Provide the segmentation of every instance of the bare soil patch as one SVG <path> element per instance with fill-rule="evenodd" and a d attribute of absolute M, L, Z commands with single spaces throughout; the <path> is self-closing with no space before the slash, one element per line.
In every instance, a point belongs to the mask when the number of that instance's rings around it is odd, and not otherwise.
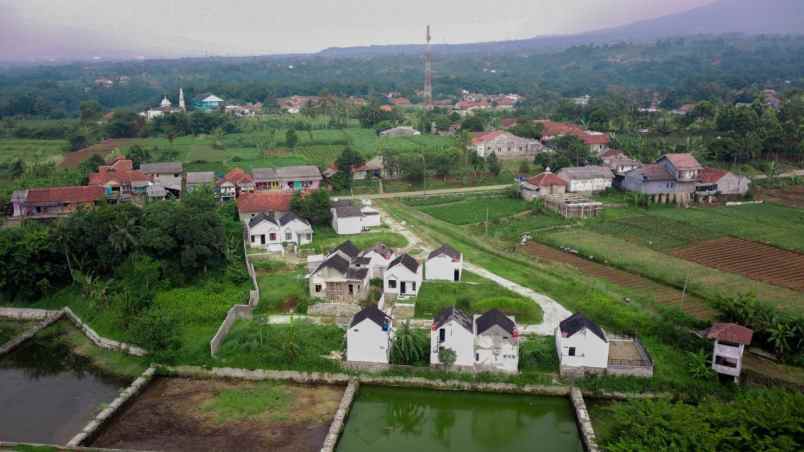
<path fill-rule="evenodd" d="M 63 168 L 73 169 L 78 168 L 82 161 L 89 159 L 93 155 L 98 155 L 104 158 L 115 149 L 135 143 L 138 139 L 107 139 L 102 142 L 74 152 L 69 152 L 65 153 L 64 158 L 59 166 Z"/>
<path fill-rule="evenodd" d="M 788 207 L 800 208 L 804 208 L 804 185 L 799 185 L 775 189 L 764 189 L 766 188 L 757 189 L 757 198 L 766 201 L 784 205 Z"/>
<path fill-rule="evenodd" d="M 778 248 L 760 243 L 729 237 L 703 242 L 684 248 L 673 251 L 674 256 L 723 271 L 740 274 L 748 278 L 804 292 L 804 254 Z"/>
<path fill-rule="evenodd" d="M 655 301 L 660 304 L 676 307 L 693 317 L 703 320 L 710 320 L 714 318 L 715 311 L 707 306 L 704 300 L 688 294 L 684 295 L 682 291 L 670 286 L 664 285 L 638 275 L 621 270 L 588 260 L 570 253 L 567 253 L 539 243 L 531 242 L 521 248 L 527 253 L 543 261 L 563 263 L 575 267 L 585 274 L 605 280 L 622 287 L 639 291 L 652 293 L 655 297 Z"/>
<path fill-rule="evenodd" d="M 344 388 L 332 386 L 308 386 L 273 383 L 282 394 L 283 406 L 244 416 L 234 416 L 229 412 L 216 411 L 210 407 L 221 401 L 220 395 L 241 391 L 248 395 L 248 391 L 259 390 L 260 385 L 271 384 L 264 382 L 239 382 L 224 380 L 198 380 L 178 378 L 161 378 L 156 380 L 101 432 L 92 446 L 125 449 L 180 451 L 258 451 L 267 450 L 283 452 L 319 451 L 342 396 Z M 228 409 L 237 409 L 237 404 L 229 404 Z"/>
<path fill-rule="evenodd" d="M 612 340 L 609 344 L 609 360 L 630 361 L 637 361 L 641 359 L 641 356 L 634 342 L 626 341 L 616 341 Z"/>

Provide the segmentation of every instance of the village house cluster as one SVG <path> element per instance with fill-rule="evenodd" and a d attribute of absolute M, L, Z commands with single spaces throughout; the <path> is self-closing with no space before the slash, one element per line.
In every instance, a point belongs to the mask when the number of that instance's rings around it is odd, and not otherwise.
<path fill-rule="evenodd" d="M 13 219 L 49 219 L 71 214 L 80 207 L 91 207 L 102 201 L 113 202 L 143 202 L 180 197 L 183 192 L 191 192 L 202 187 L 209 187 L 221 201 L 237 200 L 241 219 L 246 222 L 259 213 L 287 213 L 289 203 L 293 193 L 300 192 L 304 193 L 319 189 L 323 177 L 316 166 L 298 166 L 256 169 L 249 173 L 237 167 L 221 177 L 212 172 L 185 172 L 182 162 L 167 162 L 145 163 L 135 170 L 133 160 L 118 158 L 109 164 L 99 166 L 97 171 L 89 174 L 87 186 L 38 188 L 14 191 L 11 199 Z"/>

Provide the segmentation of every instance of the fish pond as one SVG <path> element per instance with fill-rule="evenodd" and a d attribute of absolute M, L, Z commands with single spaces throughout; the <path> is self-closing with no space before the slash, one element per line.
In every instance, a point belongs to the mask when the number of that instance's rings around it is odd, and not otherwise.
<path fill-rule="evenodd" d="M 581 452 L 583 449 L 572 406 L 568 398 L 499 394 L 423 390 L 361 386 L 338 444 L 337 452 L 407 452 L 418 450 L 432 452 L 460 451 L 465 452 L 488 452 L 506 450 L 540 450 L 556 452 Z"/>
<path fill-rule="evenodd" d="M 89 359 L 74 353 L 64 337 L 67 333 L 62 326 L 54 325 L 39 333 L 8 354 L 0 358 L 0 441 L 63 444 L 67 442 L 76 434 L 100 411 L 101 407 L 115 399 L 120 391 L 128 382 L 123 379 L 106 376 L 92 366 Z"/>

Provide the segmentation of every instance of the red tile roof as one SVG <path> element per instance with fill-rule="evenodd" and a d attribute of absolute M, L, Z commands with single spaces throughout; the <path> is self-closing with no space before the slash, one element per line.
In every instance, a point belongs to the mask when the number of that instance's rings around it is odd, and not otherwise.
<path fill-rule="evenodd" d="M 577 137 L 583 141 L 586 145 L 608 144 L 609 140 L 608 134 L 600 132 L 593 132 L 587 131 L 575 124 L 556 122 L 549 120 L 537 120 L 534 122 L 543 124 L 544 127 L 543 132 L 543 137 L 552 137 L 566 135 L 572 135 Z"/>
<path fill-rule="evenodd" d="M 97 186 L 71 186 L 67 187 L 61 187 L 39 188 L 29 189 L 26 198 L 26 202 L 31 203 L 51 203 L 55 202 L 70 203 L 83 203 L 94 202 L 104 198 L 104 191 L 103 187 Z"/>
<path fill-rule="evenodd" d="M 89 174 L 89 185 L 105 185 L 111 182 L 116 182 L 122 185 L 126 184 L 130 184 L 134 182 L 144 182 L 151 181 L 151 178 L 140 171 L 133 169 L 133 161 L 125 159 L 118 159 L 111 165 L 104 165 L 99 167 L 97 172 Z"/>
<path fill-rule="evenodd" d="M 544 172 L 528 179 L 527 182 L 532 185 L 541 187 L 554 186 L 567 186 L 568 184 L 566 181 L 551 172 Z"/>
<path fill-rule="evenodd" d="M 480 132 L 474 133 L 472 139 L 472 144 L 478 144 L 487 142 L 496 138 L 503 135 L 507 135 L 508 133 L 503 131 L 499 131 Z"/>
<path fill-rule="evenodd" d="M 716 323 L 704 332 L 707 339 L 715 339 L 722 342 L 727 342 L 748 345 L 751 343 L 753 334 L 752 330 L 746 327 L 733 323 Z"/>
<path fill-rule="evenodd" d="M 231 170 L 224 176 L 224 180 L 231 183 L 236 184 L 248 183 L 253 182 L 253 177 L 248 173 L 244 170 L 238 167 Z"/>
<path fill-rule="evenodd" d="M 390 105 L 381 105 L 380 108 L 380 110 L 385 112 L 389 112 L 393 111 L 393 107 Z"/>
<path fill-rule="evenodd" d="M 240 197 L 237 201 L 237 205 L 239 213 L 254 213 L 275 211 L 286 212 L 290 210 L 290 204 L 293 194 L 281 192 L 260 192 L 258 193 L 242 193 Z"/>
<path fill-rule="evenodd" d="M 699 172 L 699 181 L 703 183 L 716 183 L 729 172 L 724 170 L 709 167 L 705 167 L 704 169 Z"/>
<path fill-rule="evenodd" d="M 398 106 L 404 106 L 411 105 L 411 104 L 410 100 L 404 97 L 397 97 L 399 98 L 395 98 L 391 99 L 391 103 Z"/>
<path fill-rule="evenodd" d="M 699 170 L 703 168 L 693 155 L 688 153 L 670 153 L 662 156 L 659 160 L 666 159 L 670 161 L 677 170 L 693 170 L 697 169 Z"/>
<path fill-rule="evenodd" d="M 472 108 L 487 108 L 489 104 L 485 101 L 471 101 L 465 100 L 467 101 L 461 101 L 456 104 L 456 108 L 460 110 L 468 110 Z"/>

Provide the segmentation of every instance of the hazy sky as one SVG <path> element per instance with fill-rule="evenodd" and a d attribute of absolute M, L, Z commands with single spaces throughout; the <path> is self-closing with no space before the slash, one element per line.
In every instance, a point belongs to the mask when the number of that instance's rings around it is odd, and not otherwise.
<path fill-rule="evenodd" d="M 0 0 L 0 28 L 16 26 L 38 35 L 45 41 L 66 29 L 72 32 L 68 35 L 114 43 L 125 43 L 133 48 L 157 48 L 169 52 L 189 52 L 198 54 L 201 47 L 209 53 L 235 55 L 318 51 L 325 47 L 422 42 L 425 24 L 432 23 L 434 43 L 472 42 L 532 37 L 537 35 L 574 33 L 619 25 L 693 8 L 714 1 L 708 0 L 353 0 L 138 0 Z M 19 45 L 4 39 L 0 46 Z"/>

